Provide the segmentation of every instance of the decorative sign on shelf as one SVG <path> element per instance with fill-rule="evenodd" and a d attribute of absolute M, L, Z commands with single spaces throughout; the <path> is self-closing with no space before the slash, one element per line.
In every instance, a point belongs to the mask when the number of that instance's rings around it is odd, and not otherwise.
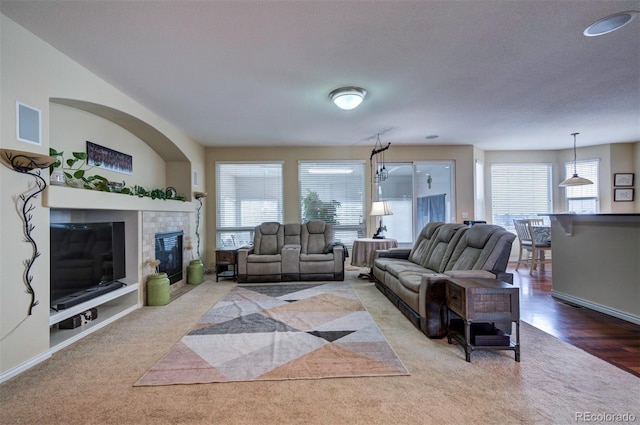
<path fill-rule="evenodd" d="M 87 147 L 87 163 L 91 166 L 97 166 L 101 168 L 122 173 L 131 175 L 133 171 L 133 160 L 131 155 L 125 154 L 100 145 L 95 144 L 89 141 L 86 141 Z"/>

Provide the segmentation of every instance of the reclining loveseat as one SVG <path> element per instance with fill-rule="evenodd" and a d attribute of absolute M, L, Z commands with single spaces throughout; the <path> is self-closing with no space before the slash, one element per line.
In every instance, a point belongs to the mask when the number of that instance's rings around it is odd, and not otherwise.
<path fill-rule="evenodd" d="M 333 241 L 333 226 L 317 219 L 304 223 L 289 223 L 267 222 L 254 227 L 254 246 L 239 248 L 237 261 L 238 269 L 237 280 L 242 283 L 333 280 L 344 280 L 344 246 Z"/>
<path fill-rule="evenodd" d="M 509 283 L 513 283 L 513 274 L 505 272 L 515 235 L 498 225 L 476 224 L 471 227 L 461 224 L 433 222 L 425 226 L 411 249 L 397 248 L 375 252 L 372 270 L 376 285 L 399 310 L 429 337 L 440 338 L 446 335 L 448 328 L 446 317 L 445 283 L 447 278 L 493 278 Z"/>

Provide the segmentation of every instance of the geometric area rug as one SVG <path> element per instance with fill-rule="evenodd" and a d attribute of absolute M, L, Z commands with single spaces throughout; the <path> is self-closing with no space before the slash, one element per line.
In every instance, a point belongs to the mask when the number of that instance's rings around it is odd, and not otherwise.
<path fill-rule="evenodd" d="M 237 285 L 209 311 L 200 320 L 173 348 L 136 382 L 134 386 L 144 386 L 270 380 L 313 379 L 347 377 L 410 375 L 364 307 L 350 284 L 341 282 L 311 284 L 281 284 Z"/>

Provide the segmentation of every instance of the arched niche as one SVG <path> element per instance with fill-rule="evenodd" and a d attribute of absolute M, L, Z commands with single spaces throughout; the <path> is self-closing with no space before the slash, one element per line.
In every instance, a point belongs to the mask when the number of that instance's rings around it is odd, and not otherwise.
<path fill-rule="evenodd" d="M 167 184 L 176 188 L 178 193 L 182 193 L 186 196 L 187 200 L 191 200 L 191 182 L 189 178 L 191 174 L 191 163 L 187 157 L 174 142 L 157 129 L 136 117 L 122 111 L 103 105 L 81 100 L 62 98 L 49 98 L 50 102 L 78 109 L 95 115 L 112 122 L 133 134 L 152 148 L 170 166 L 171 172 L 167 176 Z"/>

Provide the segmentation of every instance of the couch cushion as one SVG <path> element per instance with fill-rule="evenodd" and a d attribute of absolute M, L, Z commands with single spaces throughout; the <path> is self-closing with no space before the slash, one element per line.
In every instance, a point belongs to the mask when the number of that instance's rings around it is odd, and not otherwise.
<path fill-rule="evenodd" d="M 418 293 L 420 288 L 421 283 L 423 274 L 414 272 L 403 272 L 399 278 L 400 284 L 409 290 L 413 292 Z"/>
<path fill-rule="evenodd" d="M 300 261 L 303 262 L 308 262 L 329 261 L 333 261 L 334 257 L 333 253 L 321 254 L 305 254 L 301 253 L 300 256 Z"/>
<path fill-rule="evenodd" d="M 301 232 L 301 252 L 304 254 L 323 254 L 326 246 L 332 241 L 333 233 L 332 226 L 320 220 L 312 220 L 302 225 Z"/>
<path fill-rule="evenodd" d="M 428 270 L 421 266 L 410 262 L 398 262 L 394 264 L 388 264 L 386 268 L 386 272 L 396 277 L 400 277 L 402 273 L 408 272 L 421 273 L 432 273 L 434 271 Z"/>
<path fill-rule="evenodd" d="M 515 236 L 498 225 L 478 224 L 473 226 L 465 233 L 456 246 L 446 267 L 446 270 L 496 270 L 496 265 L 504 263 L 506 268 L 506 264 L 503 257 L 509 253 Z"/>
<path fill-rule="evenodd" d="M 393 264 L 403 264 L 407 265 L 414 264 L 408 260 L 393 258 L 379 257 L 374 260 L 374 267 L 386 271 L 388 265 Z"/>
<path fill-rule="evenodd" d="M 439 273 L 443 272 L 454 250 L 456 243 L 464 232 L 468 231 L 468 227 L 462 224 L 448 223 L 439 227 L 436 234 L 433 237 L 426 256 L 420 264 L 424 267 L 435 271 Z"/>
<path fill-rule="evenodd" d="M 432 239 L 438 228 L 444 224 L 443 222 L 431 222 L 424 226 L 412 248 L 409 254 L 409 260 L 417 264 L 422 264 L 428 252 L 428 249 Z"/>
<path fill-rule="evenodd" d="M 273 255 L 263 254 L 258 255 L 254 254 L 251 254 L 247 256 L 247 263 L 261 263 L 280 262 L 281 260 L 281 254 L 271 254 Z"/>
<path fill-rule="evenodd" d="M 265 222 L 255 227 L 254 244 L 254 254 L 259 255 L 272 255 L 279 254 L 281 249 L 284 244 L 284 226 L 277 222 Z"/>
<path fill-rule="evenodd" d="M 301 245 L 301 223 L 286 223 L 284 226 L 284 245 Z"/>

